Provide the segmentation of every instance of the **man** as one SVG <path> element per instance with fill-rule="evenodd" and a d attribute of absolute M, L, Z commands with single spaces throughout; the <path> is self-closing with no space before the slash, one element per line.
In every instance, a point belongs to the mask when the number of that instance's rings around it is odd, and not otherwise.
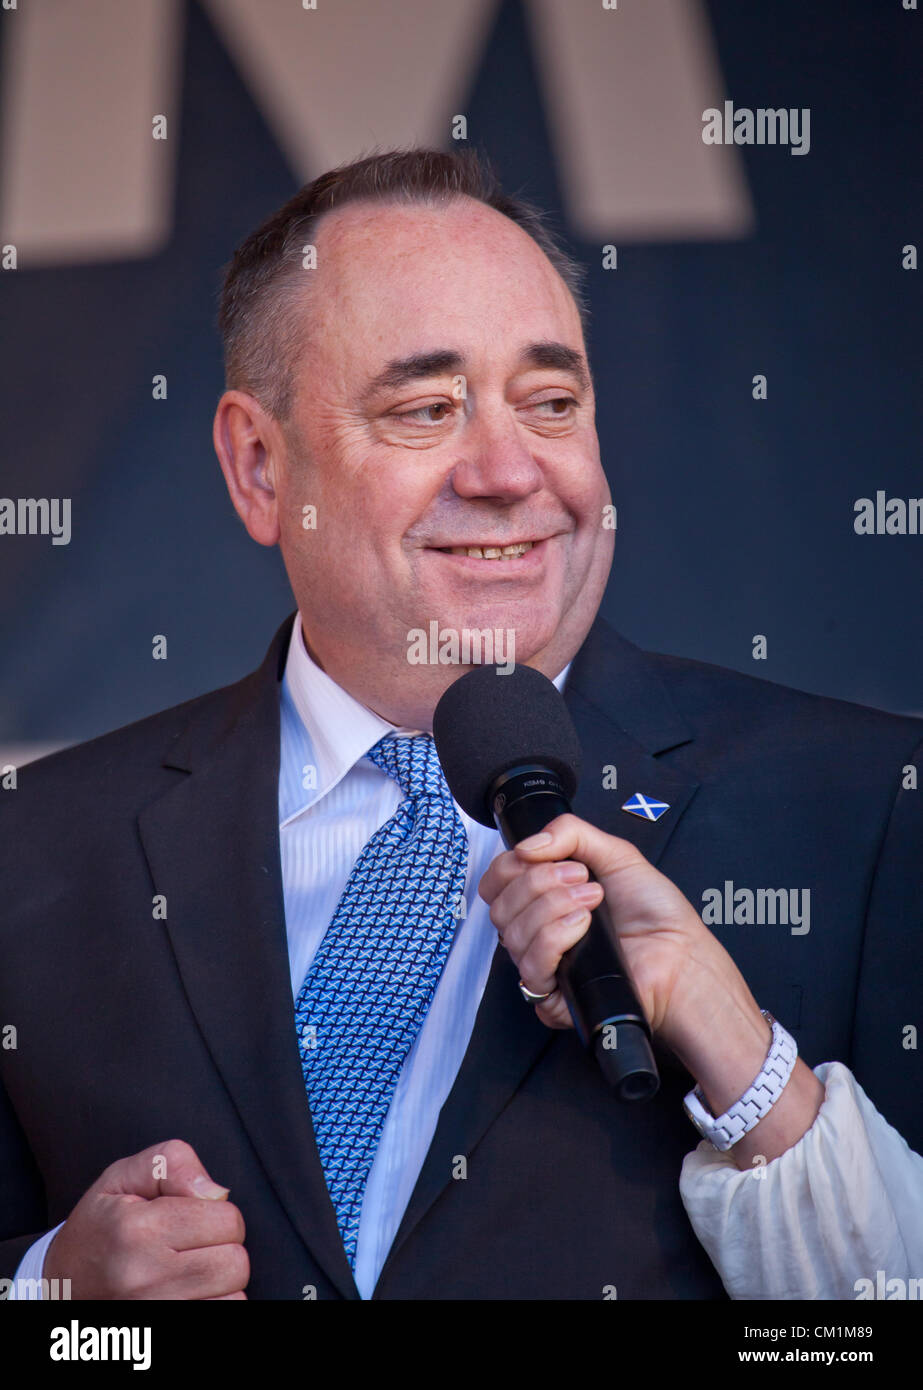
<path fill-rule="evenodd" d="M 864 1273 L 904 1277 L 920 1257 L 919 1203 L 911 1197 L 920 1141 L 918 1052 L 901 1045 L 916 1015 L 920 946 L 920 811 L 900 772 L 918 756 L 923 726 L 672 658 L 647 658 L 596 618 L 613 555 L 574 269 L 529 211 L 503 197 L 474 159 L 417 151 L 373 157 L 315 180 L 238 250 L 221 305 L 228 381 L 215 417 L 214 442 L 234 506 L 254 540 L 281 548 L 299 612 L 279 630 L 261 669 L 242 682 L 31 766 L 4 808 L 1 1018 L 18 1023 L 18 1046 L 3 1056 L 3 1274 L 69 1280 L 78 1298 L 850 1297 Z M 451 802 L 428 738 L 435 704 L 462 667 L 410 656 L 433 620 L 440 631 L 512 634 L 516 657 L 556 680 L 576 722 L 588 768 L 575 811 L 513 855 Z M 646 1106 L 619 1107 L 568 1025 L 554 973 L 604 891 L 657 1043 L 662 1092 Z M 694 905 L 730 883 L 732 911 L 708 930 Z M 697 1148 L 682 1099 L 698 1083 L 689 1105 L 717 1144 L 722 1123 L 735 1142 Z M 774 908 L 767 925 L 740 913 L 734 882 Z"/>

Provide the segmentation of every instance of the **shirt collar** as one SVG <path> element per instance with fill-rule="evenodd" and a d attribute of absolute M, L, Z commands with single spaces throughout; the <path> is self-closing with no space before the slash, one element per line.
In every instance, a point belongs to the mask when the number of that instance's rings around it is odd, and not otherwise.
<path fill-rule="evenodd" d="M 300 611 L 293 622 L 282 685 L 281 707 L 282 725 L 282 755 L 280 769 L 280 828 L 327 795 L 379 739 L 390 733 L 408 734 L 421 731 L 393 725 L 354 698 L 317 665 L 305 646 Z M 562 694 L 571 665 L 570 661 L 553 681 Z M 313 768 L 312 785 L 305 787 L 306 768 Z"/>

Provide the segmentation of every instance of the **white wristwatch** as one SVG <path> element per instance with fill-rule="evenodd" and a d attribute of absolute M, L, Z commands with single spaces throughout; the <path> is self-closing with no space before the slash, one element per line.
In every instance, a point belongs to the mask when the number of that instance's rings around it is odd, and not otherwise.
<path fill-rule="evenodd" d="M 684 1107 L 688 1116 L 702 1137 L 723 1153 L 736 1143 L 765 1116 L 779 1098 L 790 1077 L 798 1055 L 796 1042 L 768 1011 L 760 1010 L 772 1027 L 772 1044 L 761 1071 L 744 1095 L 722 1115 L 716 1118 L 707 1110 L 702 1090 L 698 1085 L 684 1097 Z"/>

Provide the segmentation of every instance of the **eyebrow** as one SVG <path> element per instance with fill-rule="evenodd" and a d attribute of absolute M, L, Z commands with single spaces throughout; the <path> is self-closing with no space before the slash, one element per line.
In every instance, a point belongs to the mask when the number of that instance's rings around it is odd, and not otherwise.
<path fill-rule="evenodd" d="M 370 381 L 362 395 L 363 402 L 367 402 L 376 395 L 399 388 L 415 380 L 436 375 L 461 372 L 464 365 L 464 357 L 455 350 L 441 349 L 392 360 Z M 518 361 L 521 367 L 546 368 L 565 371 L 574 376 L 584 391 L 590 388 L 590 375 L 583 354 L 563 343 L 547 340 L 530 343 L 520 354 Z"/>

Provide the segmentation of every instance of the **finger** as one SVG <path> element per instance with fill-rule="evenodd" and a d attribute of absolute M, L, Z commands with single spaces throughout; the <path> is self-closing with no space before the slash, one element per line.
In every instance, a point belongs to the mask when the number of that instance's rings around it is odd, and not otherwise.
<path fill-rule="evenodd" d="M 586 866 L 572 861 L 562 863 L 552 862 L 520 866 L 521 872 L 504 887 L 491 904 L 490 916 L 495 925 L 505 931 L 515 920 L 542 903 L 550 904 L 546 916 L 559 916 L 569 910 L 569 894 L 572 889 L 585 886 L 589 873 Z"/>
<path fill-rule="evenodd" d="M 171 1273 L 171 1284 L 178 1292 L 178 1296 L 190 1300 L 215 1300 L 244 1291 L 250 1277 L 250 1261 L 243 1245 L 234 1243 L 205 1250 L 187 1251 L 174 1255 Z"/>
<path fill-rule="evenodd" d="M 232 1301 L 247 1300 L 246 1292 L 239 1291 L 238 1292 L 210 1297 L 199 1301 Z"/>
<path fill-rule="evenodd" d="M 100 1188 L 107 1193 L 132 1195 L 152 1199 L 162 1195 L 195 1196 L 216 1200 L 225 1200 L 229 1190 L 213 1182 L 191 1145 L 182 1140 L 172 1139 L 119 1160 L 108 1168 L 100 1179 Z"/>
<path fill-rule="evenodd" d="M 561 1030 L 574 1028 L 573 1021 L 563 995 L 557 988 L 548 998 L 535 1006 L 537 1015 L 542 1023 L 548 1027 Z"/>
<path fill-rule="evenodd" d="M 186 1197 L 159 1197 L 148 1202 L 143 1208 L 131 1213 L 132 1231 L 136 1238 L 149 1239 L 177 1252 L 243 1242 L 246 1234 L 244 1219 L 239 1209 L 232 1203 L 226 1201 L 214 1202 Z"/>
<path fill-rule="evenodd" d="M 119 1291 L 111 1296 L 134 1300 L 193 1300 L 217 1298 L 241 1291 L 249 1283 L 250 1267 L 247 1251 L 242 1245 L 235 1243 L 188 1251 L 176 1252 L 163 1247 L 129 1251 L 119 1256 L 116 1285 Z"/>
<path fill-rule="evenodd" d="M 533 936 L 517 959 L 521 980 L 532 993 L 546 993 L 555 989 L 557 972 L 563 955 L 585 935 L 591 919 L 591 912 L 585 907 L 578 907 L 560 919 L 543 925 Z"/>
<path fill-rule="evenodd" d="M 605 894 L 601 883 L 582 883 L 553 889 L 534 899 L 506 923 L 500 918 L 498 929 L 507 950 L 520 965 L 526 952 L 530 950 L 536 939 L 552 931 L 549 940 L 556 941 L 552 928 L 561 923 L 570 927 L 580 916 L 586 931 L 589 918 L 586 911 L 598 908 Z M 553 959 L 549 959 L 553 975 L 562 951 Z M 498 908 L 499 898 L 491 910 L 491 917 Z"/>
<path fill-rule="evenodd" d="M 511 880 L 519 876 L 524 871 L 524 864 L 513 851 L 507 851 L 497 856 L 490 864 L 481 879 L 478 888 L 479 896 L 489 905 L 494 899 Z"/>

